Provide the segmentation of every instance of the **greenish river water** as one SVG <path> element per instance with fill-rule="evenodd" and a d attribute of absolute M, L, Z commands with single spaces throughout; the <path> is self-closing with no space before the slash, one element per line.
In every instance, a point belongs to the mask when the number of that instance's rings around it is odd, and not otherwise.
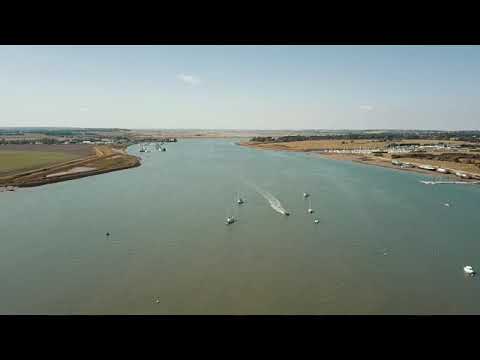
<path fill-rule="evenodd" d="M 471 265 L 480 271 L 480 187 L 475 185 L 423 185 L 424 175 L 320 158 L 314 155 L 256 150 L 235 145 L 233 140 L 182 140 L 167 146 L 167 152 L 144 153 L 142 167 L 82 179 L 0 194 L 0 313 L 5 314 L 431 314 L 480 313 L 480 277 L 465 277 L 462 266 Z M 261 191 L 267 192 L 292 214 L 288 218 L 271 207 Z M 305 190 L 310 193 L 314 215 L 307 214 L 308 201 L 301 196 Z M 240 206 L 234 203 L 235 191 L 240 191 L 247 202 Z M 224 224 L 226 214 L 233 214 L 239 221 L 229 227 Z M 140 154 L 134 145 L 129 152 Z"/>

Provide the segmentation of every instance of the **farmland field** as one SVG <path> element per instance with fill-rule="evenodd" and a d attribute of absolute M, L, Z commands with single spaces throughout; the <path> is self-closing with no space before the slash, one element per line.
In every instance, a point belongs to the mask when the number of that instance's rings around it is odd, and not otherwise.
<path fill-rule="evenodd" d="M 63 152 L 52 152 L 30 151 L 0 151 L 0 175 L 8 175 L 15 172 L 32 169 L 56 163 L 72 160 L 79 157 L 75 155 Z"/>
<path fill-rule="evenodd" d="M 12 186 L 19 187 L 36 186 L 56 182 L 74 179 L 139 166 L 139 159 L 126 153 L 125 149 L 121 147 L 98 145 L 73 145 L 12 145 L 0 146 L 0 187 Z"/>
<path fill-rule="evenodd" d="M 95 154 L 92 146 L 80 144 L 78 145 L 48 145 L 42 144 L 40 145 L 4 145 L 0 146 L 0 177 L 11 175 L 21 172 L 35 169 L 76 159 L 82 158 L 86 156 Z"/>

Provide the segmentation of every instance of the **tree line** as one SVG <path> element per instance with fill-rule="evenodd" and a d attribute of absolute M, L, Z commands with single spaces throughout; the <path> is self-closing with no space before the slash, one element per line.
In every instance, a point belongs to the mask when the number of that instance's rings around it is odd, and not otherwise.
<path fill-rule="evenodd" d="M 429 131 L 413 132 L 392 132 L 370 133 L 366 132 L 362 133 L 330 134 L 305 136 L 307 135 L 291 135 L 275 137 L 267 136 L 259 136 L 251 138 L 250 141 L 257 142 L 287 142 L 313 140 L 355 140 L 370 139 L 381 141 L 390 141 L 406 139 L 445 140 L 449 140 L 453 139 L 461 141 L 474 142 L 480 142 L 480 131 L 466 131 L 444 132 L 427 132 Z"/>

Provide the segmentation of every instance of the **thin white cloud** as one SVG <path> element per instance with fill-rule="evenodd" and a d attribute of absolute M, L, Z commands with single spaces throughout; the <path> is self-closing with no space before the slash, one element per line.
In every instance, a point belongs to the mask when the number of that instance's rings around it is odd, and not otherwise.
<path fill-rule="evenodd" d="M 189 85 L 196 85 L 200 83 L 200 79 L 197 77 L 192 75 L 180 74 L 177 77 L 179 80 Z"/>
<path fill-rule="evenodd" d="M 369 111 L 373 110 L 373 106 L 371 105 L 361 105 L 360 108 L 362 110 Z"/>

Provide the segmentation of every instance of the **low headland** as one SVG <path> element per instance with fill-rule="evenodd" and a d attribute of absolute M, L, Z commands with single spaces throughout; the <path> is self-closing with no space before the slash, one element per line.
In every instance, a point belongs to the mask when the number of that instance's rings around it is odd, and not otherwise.
<path fill-rule="evenodd" d="M 0 128 L 0 192 L 14 190 L 18 187 L 31 187 L 132 168 L 141 165 L 141 159 L 136 156 L 129 155 L 126 150 L 128 146 L 139 143 L 150 142 L 170 143 L 178 141 L 174 136 L 156 131 L 134 131 L 126 129 L 82 128 L 46 128 Z"/>
<path fill-rule="evenodd" d="M 10 150 L 3 160 L 13 156 L 16 160 L 13 168 L 7 169 L 3 166 L 0 175 L 0 191 L 10 191 L 18 187 L 32 187 L 106 173 L 140 166 L 140 161 L 138 157 L 127 154 L 125 147 L 109 145 L 85 145 L 71 147 L 64 145 L 36 145 L 36 149 L 28 149 L 21 146 L 21 150 Z M 52 153 L 50 163 L 45 154 Z M 5 165 L 8 161 L 2 161 L 0 165 Z M 5 153 L 0 152 L 0 160 Z M 65 161 L 61 161 L 63 155 Z"/>

